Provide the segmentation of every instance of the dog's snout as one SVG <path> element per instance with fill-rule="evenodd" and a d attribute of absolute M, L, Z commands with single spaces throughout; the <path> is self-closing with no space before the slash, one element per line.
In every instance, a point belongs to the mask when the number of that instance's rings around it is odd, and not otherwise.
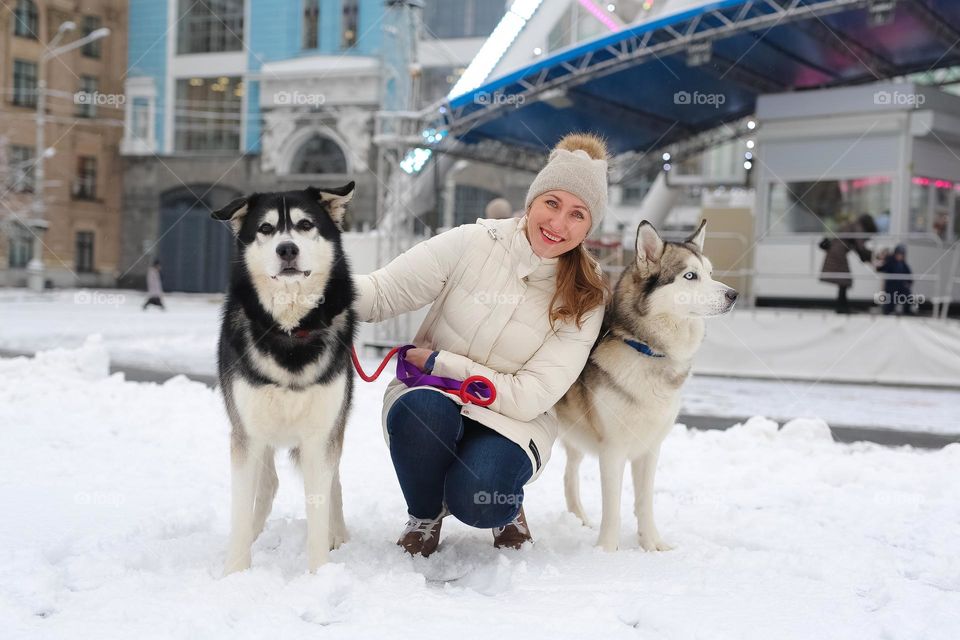
<path fill-rule="evenodd" d="M 728 289 L 725 293 L 725 297 L 728 302 L 732 304 L 737 300 L 739 294 L 736 290 L 732 289 Z"/>
<path fill-rule="evenodd" d="M 298 256 L 299 250 L 298 246 L 292 242 L 282 242 L 276 247 L 276 251 L 281 260 L 288 262 L 293 261 Z"/>

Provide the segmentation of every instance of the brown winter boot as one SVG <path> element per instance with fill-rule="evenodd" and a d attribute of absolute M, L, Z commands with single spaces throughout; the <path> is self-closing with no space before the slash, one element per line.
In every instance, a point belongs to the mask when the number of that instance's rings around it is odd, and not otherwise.
<path fill-rule="evenodd" d="M 448 514 L 445 509 L 435 519 L 420 519 L 411 515 L 403 532 L 396 544 L 412 555 L 420 555 L 427 557 L 437 549 L 443 517 Z"/>
<path fill-rule="evenodd" d="M 498 548 L 507 548 L 520 549 L 525 542 L 532 541 L 532 537 L 527 524 L 522 505 L 520 510 L 516 517 L 509 523 L 502 527 L 497 527 L 492 529 L 494 537 L 494 546 Z"/>

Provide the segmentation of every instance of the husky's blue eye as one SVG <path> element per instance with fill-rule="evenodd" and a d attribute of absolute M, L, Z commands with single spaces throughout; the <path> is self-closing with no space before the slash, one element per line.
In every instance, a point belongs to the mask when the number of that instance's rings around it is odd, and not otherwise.
<path fill-rule="evenodd" d="M 258 227 L 258 232 L 267 235 L 273 233 L 274 229 L 273 225 L 269 223 L 263 223 Z"/>
<path fill-rule="evenodd" d="M 683 277 L 688 280 L 696 280 L 698 277 L 696 273 L 691 271 L 692 272 L 689 272 L 685 273 Z"/>
<path fill-rule="evenodd" d="M 296 226 L 298 230 L 305 232 L 311 230 L 314 226 L 313 222 L 308 219 L 303 219 L 298 222 Z"/>

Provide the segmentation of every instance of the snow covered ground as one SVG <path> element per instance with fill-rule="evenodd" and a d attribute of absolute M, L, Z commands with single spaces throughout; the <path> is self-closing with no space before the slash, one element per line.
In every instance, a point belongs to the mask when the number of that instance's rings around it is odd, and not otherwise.
<path fill-rule="evenodd" d="M 0 349 L 27 351 L 82 345 L 89 335 L 101 333 L 112 362 L 172 372 L 214 374 L 221 297 L 213 295 L 167 295 L 168 312 L 140 310 L 144 294 L 132 291 L 65 291 L 39 295 L 22 290 L 0 290 Z M 736 379 L 694 375 L 687 383 L 684 393 L 684 414 L 726 417 L 764 415 L 783 421 L 800 416 L 820 418 L 833 425 L 848 425 L 955 434 L 960 433 L 960 391 L 861 385 Z"/>
<path fill-rule="evenodd" d="M 213 373 L 216 367 L 216 344 L 219 331 L 222 296 L 214 294 L 173 294 L 165 297 L 166 313 L 154 308 L 141 311 L 145 293 L 126 290 L 64 290 L 39 295 L 22 289 L 0 289 L 0 348 L 29 352 L 60 347 L 76 347 L 82 345 L 89 335 L 102 334 L 112 362 L 174 372 Z"/>
<path fill-rule="evenodd" d="M 678 425 L 663 446 L 655 504 L 662 535 L 677 548 L 665 553 L 642 553 L 633 535 L 630 487 L 624 488 L 624 550 L 610 555 L 593 548 L 596 533 L 563 511 L 561 451 L 527 492 L 526 511 L 537 544 L 517 552 L 493 549 L 490 534 L 447 519 L 440 551 L 429 559 L 408 557 L 393 544 L 405 521 L 405 510 L 379 426 L 380 398 L 387 380 L 359 385 L 342 461 L 346 519 L 352 537 L 315 576 L 305 573 L 302 485 L 284 457 L 280 466 L 281 490 L 264 534 L 255 545 L 252 570 L 220 580 L 229 511 L 228 426 L 217 392 L 179 376 L 162 385 L 125 382 L 121 375 L 108 376 L 105 344 L 93 339 L 82 348 L 0 361 L 0 503 L 0 636 L 7 638 L 376 638 L 445 637 L 576 638 L 957 638 L 960 634 L 960 481 L 960 444 L 933 451 L 832 443 L 825 423 L 799 419 L 782 426 L 760 417 L 726 431 L 689 431 Z M 584 464 L 584 499 L 589 517 L 599 521 L 599 480 L 595 464 Z M 69 332 L 87 320 L 63 318 Z M 194 324 L 195 337 L 207 330 Z"/>

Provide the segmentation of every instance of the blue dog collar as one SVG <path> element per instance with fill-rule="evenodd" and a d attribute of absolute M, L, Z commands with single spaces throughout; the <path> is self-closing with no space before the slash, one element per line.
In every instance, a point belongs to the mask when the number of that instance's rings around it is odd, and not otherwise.
<path fill-rule="evenodd" d="M 637 351 L 646 356 L 657 358 L 661 358 L 665 357 L 665 354 L 655 352 L 645 343 L 630 339 L 625 338 L 624 342 Z"/>

